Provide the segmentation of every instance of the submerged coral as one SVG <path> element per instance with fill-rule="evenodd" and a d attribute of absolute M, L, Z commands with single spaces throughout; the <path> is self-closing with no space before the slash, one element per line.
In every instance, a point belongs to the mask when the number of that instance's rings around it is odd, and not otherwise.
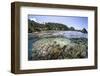
<path fill-rule="evenodd" d="M 33 44 L 32 55 L 32 60 L 44 60 L 59 59 L 67 59 L 82 58 L 86 58 L 87 56 L 87 49 L 88 51 L 87 44 L 87 39 L 80 39 L 81 38 L 77 39 L 73 39 L 61 38 L 44 38 L 42 39 L 41 39 L 37 41 Z M 85 40 L 85 42 L 83 41 Z"/>

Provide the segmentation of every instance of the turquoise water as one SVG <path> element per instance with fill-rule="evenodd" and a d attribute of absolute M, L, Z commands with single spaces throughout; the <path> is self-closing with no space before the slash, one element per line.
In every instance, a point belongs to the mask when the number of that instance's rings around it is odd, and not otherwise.
<path fill-rule="evenodd" d="M 32 52 L 32 45 L 36 40 L 37 42 L 38 38 L 34 36 L 32 37 L 28 36 L 28 60 L 31 60 Z"/>
<path fill-rule="evenodd" d="M 61 32 L 57 32 L 50 34 L 53 36 L 57 36 L 62 35 L 68 38 L 88 38 L 88 34 L 85 34 L 81 32 L 73 31 L 59 31 Z M 28 34 L 28 60 L 32 60 L 32 46 L 35 41 L 39 40 L 39 37 L 32 34 Z M 47 34 L 45 34 L 47 37 L 48 32 Z"/>

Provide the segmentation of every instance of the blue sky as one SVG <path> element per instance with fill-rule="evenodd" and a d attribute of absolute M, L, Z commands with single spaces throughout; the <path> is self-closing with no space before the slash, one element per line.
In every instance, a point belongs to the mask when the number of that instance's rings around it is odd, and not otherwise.
<path fill-rule="evenodd" d="M 81 31 L 82 28 L 86 28 L 88 31 L 88 17 L 83 17 L 69 16 L 59 16 L 47 15 L 49 16 L 43 15 L 28 15 L 28 19 L 33 20 L 40 23 L 44 23 L 47 22 L 45 23 L 49 22 L 60 23 L 67 25 L 68 27 L 72 27 L 71 26 L 75 28 L 76 29 L 80 29 Z"/>

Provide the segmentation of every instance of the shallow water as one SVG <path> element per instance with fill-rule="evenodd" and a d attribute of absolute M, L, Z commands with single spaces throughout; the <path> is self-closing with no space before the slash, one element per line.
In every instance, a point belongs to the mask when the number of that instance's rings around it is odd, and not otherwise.
<path fill-rule="evenodd" d="M 50 33 L 49 34 L 51 34 L 53 36 L 60 36 L 58 35 L 63 36 L 67 38 L 88 38 L 88 34 L 85 34 L 81 32 L 73 31 L 56 31 L 58 32 Z M 32 52 L 32 46 L 35 41 L 39 40 L 39 37 L 31 33 L 29 34 L 28 35 L 28 60 L 31 60 Z M 48 33 L 47 34 L 45 32 L 45 36 L 48 35 Z M 44 35 L 44 34 L 43 33 L 43 35 Z"/>
<path fill-rule="evenodd" d="M 56 32 L 52 34 L 55 35 L 60 35 L 64 36 L 68 38 L 87 38 L 88 36 L 89 35 L 81 32 L 73 31 L 59 31 L 61 32 Z"/>

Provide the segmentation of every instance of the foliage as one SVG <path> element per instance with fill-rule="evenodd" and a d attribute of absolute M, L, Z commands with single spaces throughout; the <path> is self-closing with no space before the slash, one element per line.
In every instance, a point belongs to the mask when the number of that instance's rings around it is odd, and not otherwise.
<path fill-rule="evenodd" d="M 70 30 L 73 31 L 76 29 L 74 27 L 70 27 Z"/>
<path fill-rule="evenodd" d="M 51 23 L 53 22 L 43 23 L 44 24 L 36 22 L 32 20 L 28 20 L 28 32 L 30 33 L 35 32 L 39 32 L 44 31 L 53 30 L 66 31 L 79 31 L 83 33 L 87 33 L 87 31 L 84 27 L 82 30 L 78 30 L 73 27 L 68 27 L 67 25 L 59 23 Z"/>

